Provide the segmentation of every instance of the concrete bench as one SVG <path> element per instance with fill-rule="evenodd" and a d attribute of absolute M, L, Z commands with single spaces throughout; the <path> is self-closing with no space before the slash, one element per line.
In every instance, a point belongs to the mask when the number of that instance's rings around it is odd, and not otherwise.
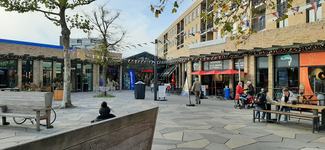
<path fill-rule="evenodd" d="M 81 149 L 86 150 L 100 150 L 104 149 L 115 150 L 151 150 L 157 117 L 158 111 L 158 107 L 146 110 L 136 113 L 124 116 L 98 122 L 94 123 L 90 123 L 90 121 L 88 125 L 53 135 L 40 139 L 36 139 L 32 141 L 27 142 L 11 147 L 5 149 L 9 150 L 43 149 L 50 150 L 60 150 L 62 149 L 77 150 Z"/>
<path fill-rule="evenodd" d="M 260 115 L 258 115 L 259 117 L 257 118 L 255 117 L 255 113 L 256 111 L 261 112 L 271 113 L 285 115 L 295 116 L 299 117 L 308 118 L 312 119 L 312 132 L 316 131 L 316 129 L 319 133 L 320 121 L 319 116 L 305 114 L 295 113 L 279 111 L 269 110 L 261 110 L 253 109 L 253 122 L 255 122 L 255 119 L 258 119 L 259 123 L 260 121 Z"/>
<path fill-rule="evenodd" d="M 7 122 L 6 117 L 36 119 L 37 123 L 36 124 L 36 130 L 40 132 L 40 120 L 42 120 L 46 119 L 47 123 L 47 128 L 51 128 L 54 127 L 50 125 L 50 117 L 51 109 L 52 105 L 53 93 L 45 92 L 1 92 L 0 95 L 0 108 L 1 106 L 0 116 L 2 116 L 2 124 L 5 125 L 9 125 L 9 122 Z"/>

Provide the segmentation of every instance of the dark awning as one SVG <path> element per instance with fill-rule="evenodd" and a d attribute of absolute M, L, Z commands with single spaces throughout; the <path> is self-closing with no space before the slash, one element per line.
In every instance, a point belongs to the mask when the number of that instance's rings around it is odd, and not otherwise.
<path fill-rule="evenodd" d="M 166 69 L 165 68 L 165 72 L 164 70 L 163 73 L 159 76 L 162 77 L 168 77 L 175 71 L 176 67 L 176 65 L 174 66 L 172 66 Z"/>

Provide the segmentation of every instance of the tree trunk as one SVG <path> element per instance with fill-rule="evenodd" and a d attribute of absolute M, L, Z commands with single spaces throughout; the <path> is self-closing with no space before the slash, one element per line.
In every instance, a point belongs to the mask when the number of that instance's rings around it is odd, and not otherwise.
<path fill-rule="evenodd" d="M 103 68 L 102 72 L 102 75 L 103 87 L 106 87 L 106 68 L 103 66 L 102 70 Z M 107 93 L 105 90 L 103 94 L 104 96 L 104 98 L 107 94 Z"/>
<path fill-rule="evenodd" d="M 70 49 L 69 43 L 70 35 L 70 31 L 68 27 L 67 26 L 65 18 L 65 8 L 61 8 L 60 13 L 60 18 L 61 30 L 62 40 L 64 48 L 64 88 L 63 86 L 64 91 L 63 96 L 63 100 L 61 106 L 62 107 L 71 107 L 73 106 L 71 100 L 71 63 L 69 51 Z"/>

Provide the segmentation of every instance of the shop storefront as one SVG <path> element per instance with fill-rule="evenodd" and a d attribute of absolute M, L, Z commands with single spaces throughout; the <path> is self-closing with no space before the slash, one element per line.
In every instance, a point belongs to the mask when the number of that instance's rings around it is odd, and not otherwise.
<path fill-rule="evenodd" d="M 133 88 L 135 83 L 139 81 L 145 82 L 146 86 L 150 86 L 151 82 L 154 78 L 154 64 L 150 63 L 154 60 L 154 56 L 152 54 L 145 52 L 126 58 L 127 59 L 131 61 L 129 63 L 125 63 L 122 68 L 122 88 L 125 89 L 131 89 Z M 160 77 L 163 72 L 166 72 L 166 65 L 164 64 L 157 64 L 157 71 L 158 77 L 159 77 Z M 158 78 L 158 84 L 159 83 L 164 81 L 163 77 L 159 82 L 159 78 Z M 164 61 L 160 57 L 159 61 Z"/>
<path fill-rule="evenodd" d="M 276 55 L 274 58 L 274 88 L 273 90 L 276 95 L 281 95 L 282 91 L 283 88 L 287 88 L 295 94 L 298 94 L 299 80 L 299 54 L 287 54 L 283 55 Z"/>
<path fill-rule="evenodd" d="M 0 58 L 0 88 L 13 88 L 17 86 L 18 84 L 18 78 L 17 71 L 18 65 L 17 60 L 13 60 L 3 59 Z"/>
<path fill-rule="evenodd" d="M 301 53 L 300 56 L 300 77 L 299 81 L 304 85 L 304 93 L 302 94 L 308 94 L 315 95 L 318 97 L 323 96 L 324 93 L 325 95 L 325 62 L 324 60 L 325 56 L 325 52 L 315 52 L 311 53 Z M 312 101 L 310 102 L 317 105 L 317 101 Z M 316 99 L 316 97 L 313 98 Z"/>
<path fill-rule="evenodd" d="M 268 89 L 268 74 L 269 70 L 268 72 L 269 64 L 268 58 L 269 59 L 266 55 L 265 57 L 257 57 L 256 60 L 256 86 L 255 90 L 256 88 L 256 93 L 260 91 L 262 89 L 260 88 L 264 88 Z"/>
<path fill-rule="evenodd" d="M 202 85 L 206 85 L 208 86 L 207 88 L 209 92 L 209 95 L 215 95 L 216 88 L 217 89 L 222 89 L 229 86 L 230 75 L 222 75 L 216 74 L 214 75 L 205 75 L 201 76 L 202 78 Z M 210 71 L 216 70 L 221 71 L 228 70 L 229 68 L 229 60 L 219 60 L 217 61 L 207 61 L 203 62 L 203 71 L 209 72 Z"/>

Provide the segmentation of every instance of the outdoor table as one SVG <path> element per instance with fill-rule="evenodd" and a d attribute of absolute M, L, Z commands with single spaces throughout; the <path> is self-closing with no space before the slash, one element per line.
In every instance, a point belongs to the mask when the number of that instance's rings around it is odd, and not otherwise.
<path fill-rule="evenodd" d="M 313 111 L 313 115 L 319 116 L 318 115 L 319 110 L 321 113 L 320 129 L 324 129 L 325 127 L 325 106 L 310 105 L 302 104 L 294 104 L 296 105 L 290 104 L 286 104 L 276 103 L 272 103 L 274 104 L 270 104 L 276 106 L 276 110 L 279 111 L 281 106 L 284 107 L 282 106 L 297 108 L 305 109 L 309 109 Z"/>

